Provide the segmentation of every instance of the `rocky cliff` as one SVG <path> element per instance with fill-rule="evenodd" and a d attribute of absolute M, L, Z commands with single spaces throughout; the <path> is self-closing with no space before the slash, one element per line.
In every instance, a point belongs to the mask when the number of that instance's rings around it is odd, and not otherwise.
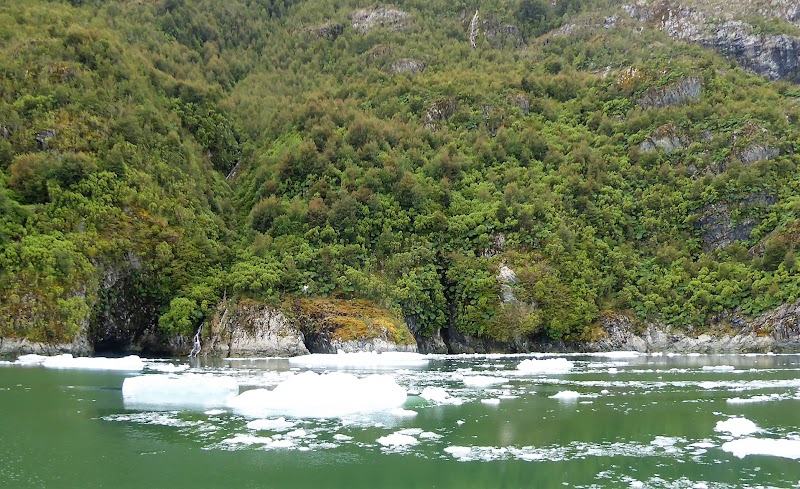
<path fill-rule="evenodd" d="M 663 30 L 675 39 L 696 43 L 733 57 L 744 67 L 771 80 L 783 79 L 800 83 L 800 4 L 793 0 L 734 0 L 723 2 L 716 0 L 640 0 L 626 6 L 625 11 L 634 18 Z"/>
<path fill-rule="evenodd" d="M 243 300 L 235 303 L 227 302 L 221 304 L 211 321 L 208 332 L 203 335 L 204 342 L 202 353 L 213 355 L 232 356 L 296 356 L 310 353 L 305 344 L 305 338 L 294 320 L 289 318 L 278 308 L 261 303 Z"/>

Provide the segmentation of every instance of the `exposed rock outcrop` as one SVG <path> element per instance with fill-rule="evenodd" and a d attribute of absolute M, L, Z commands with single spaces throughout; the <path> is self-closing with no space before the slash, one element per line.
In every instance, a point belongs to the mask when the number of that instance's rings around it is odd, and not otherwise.
<path fill-rule="evenodd" d="M 91 355 L 93 351 L 89 342 L 85 335 L 79 335 L 70 343 L 50 344 L 30 341 L 26 339 L 8 338 L 4 338 L 0 337 L 0 357 L 8 355 L 38 354 L 43 355 L 55 355 L 65 353 L 70 353 L 76 356 L 86 356 Z"/>
<path fill-rule="evenodd" d="M 302 31 L 310 33 L 321 39 L 326 39 L 332 41 L 339 37 L 344 31 L 344 27 L 342 24 L 333 22 L 327 22 L 323 24 L 315 27 L 305 29 Z"/>
<path fill-rule="evenodd" d="M 382 6 L 376 9 L 366 8 L 357 10 L 352 13 L 351 18 L 353 28 L 360 34 L 365 34 L 371 30 L 377 28 L 384 28 L 394 32 L 400 31 L 406 28 L 409 24 L 411 20 L 411 16 L 406 12 L 387 6 Z"/>
<path fill-rule="evenodd" d="M 719 3 L 711 0 L 640 0 L 623 8 L 631 17 L 654 26 L 666 32 L 673 38 L 696 43 L 734 57 L 744 67 L 771 80 L 783 79 L 800 82 L 800 37 L 784 33 L 767 33 L 752 24 L 753 19 L 761 18 L 768 22 L 777 19 L 800 26 L 800 8 L 795 0 L 771 0 L 767 2 L 755 2 L 748 0 L 732 0 L 719 9 Z"/>
<path fill-rule="evenodd" d="M 431 104 L 423 117 L 423 123 L 426 128 L 433 131 L 439 129 L 444 123 L 448 119 L 454 115 L 458 107 L 457 102 L 453 99 L 444 99 L 431 103 Z"/>
<path fill-rule="evenodd" d="M 340 350 L 347 352 L 368 351 L 380 352 L 395 351 L 417 352 L 416 340 L 406 324 L 391 313 L 367 301 L 359 300 L 339 300 L 315 298 L 313 299 L 301 299 L 294 305 L 294 313 L 298 319 L 298 323 L 305 336 L 308 349 L 314 353 L 335 353 Z"/>
<path fill-rule="evenodd" d="M 395 74 L 404 73 L 415 74 L 424 71 L 426 65 L 422 62 L 417 60 L 411 59 L 404 59 L 394 62 L 390 67 L 390 72 Z"/>
<path fill-rule="evenodd" d="M 268 305 L 251 301 L 240 301 L 234 304 L 229 302 L 221 304 L 216 314 L 212 319 L 209 332 L 204 335 L 203 353 L 226 356 L 296 356 L 310 353 L 305 344 L 305 338 L 296 321 L 289 318 L 279 309 Z"/>
<path fill-rule="evenodd" d="M 748 209 L 753 207 L 773 205 L 776 197 L 761 193 L 756 193 L 740 202 L 734 203 L 721 202 L 709 205 L 702 211 L 696 225 L 699 230 L 704 241 L 706 250 L 711 250 L 723 248 L 735 242 L 749 239 L 753 229 L 758 225 L 759 220 L 749 215 Z M 734 215 L 743 216 L 734 218 Z"/>
<path fill-rule="evenodd" d="M 639 98 L 638 103 L 643 109 L 654 108 L 662 108 L 677 105 L 681 105 L 699 100 L 702 92 L 702 82 L 700 78 L 694 77 L 689 77 L 662 87 L 654 87 L 648 90 Z"/>
<path fill-rule="evenodd" d="M 654 152 L 659 149 L 668 154 L 684 148 L 687 143 L 686 139 L 681 135 L 679 129 L 673 124 L 666 124 L 653 131 L 650 136 L 641 143 L 639 147 L 640 151 L 649 153 Z"/>

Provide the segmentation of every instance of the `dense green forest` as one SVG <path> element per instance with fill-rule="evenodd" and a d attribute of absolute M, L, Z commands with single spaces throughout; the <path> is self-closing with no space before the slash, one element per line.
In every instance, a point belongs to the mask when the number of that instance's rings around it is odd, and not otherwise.
<path fill-rule="evenodd" d="M 223 296 L 278 302 L 301 296 L 366 300 L 393 311 L 422 336 L 446 327 L 497 340 L 536 334 L 574 340 L 590 337 L 601 317 L 616 312 L 699 332 L 731 310 L 750 317 L 800 297 L 797 255 L 800 238 L 800 87 L 785 81 L 768 82 L 719 54 L 677 40 L 625 16 L 615 0 L 491 0 L 479 3 L 408 0 L 379 6 L 358 0 L 291 0 L 9 1 L 0 6 L 0 336 L 51 342 L 66 341 L 122 313 L 121 300 L 132 302 L 138 319 L 113 319 L 132 328 L 155 328 L 163 335 L 190 333 L 211 317 Z M 516 272 L 516 282 L 504 284 L 497 275 L 503 265 Z M 517 301 L 501 301 L 501 286 L 510 287 Z"/>

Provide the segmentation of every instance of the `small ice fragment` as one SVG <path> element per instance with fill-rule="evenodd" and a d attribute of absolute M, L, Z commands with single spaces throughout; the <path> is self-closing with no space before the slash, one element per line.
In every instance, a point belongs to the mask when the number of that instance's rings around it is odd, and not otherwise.
<path fill-rule="evenodd" d="M 307 433 L 304 429 L 296 429 L 285 434 L 286 437 L 293 438 L 301 438 L 306 437 Z"/>
<path fill-rule="evenodd" d="M 561 373 L 565 373 L 569 371 L 574 367 L 574 363 L 563 358 L 552 358 L 550 359 L 527 359 L 522 361 L 517 367 L 518 371 L 525 374 L 545 374 L 550 373 L 554 374 Z"/>
<path fill-rule="evenodd" d="M 466 421 L 460 419 L 456 421 L 456 424 L 459 425 L 459 426 L 464 424 L 465 422 Z"/>
<path fill-rule="evenodd" d="M 283 417 L 275 419 L 257 419 L 247 423 L 247 428 L 252 430 L 261 431 L 283 431 L 293 427 L 297 424 L 296 422 L 288 421 Z"/>
<path fill-rule="evenodd" d="M 221 409 L 212 409 L 204 412 L 204 414 L 208 415 L 209 416 L 214 416 L 222 414 L 226 413 L 225 412 L 225 411 Z"/>
<path fill-rule="evenodd" d="M 575 391 L 568 390 L 564 391 L 561 391 L 554 395 L 549 397 L 552 399 L 567 400 L 574 400 L 582 396 L 581 394 Z"/>
<path fill-rule="evenodd" d="M 443 436 L 436 433 L 428 431 L 426 431 L 419 434 L 419 438 L 422 439 L 438 439 L 442 437 Z"/>
<path fill-rule="evenodd" d="M 345 353 L 341 352 L 337 354 L 315 354 L 293 357 L 289 359 L 289 363 L 293 366 L 320 367 L 343 368 L 351 367 L 362 368 L 398 368 L 427 366 L 431 358 L 417 353 L 395 352 L 386 352 L 380 353 L 368 352 Z"/>
<path fill-rule="evenodd" d="M 725 371 L 731 371 L 735 370 L 735 367 L 730 365 L 718 365 L 716 366 L 703 366 L 700 370 L 707 371 L 716 371 L 720 372 Z"/>
<path fill-rule="evenodd" d="M 223 443 L 228 444 L 240 444 L 244 445 L 261 444 L 270 444 L 274 441 L 269 437 L 259 437 L 251 435 L 237 435 L 233 437 L 223 440 Z"/>
<path fill-rule="evenodd" d="M 399 433 L 394 433 L 389 435 L 384 436 L 377 439 L 377 442 L 384 446 L 412 446 L 417 444 L 420 442 L 412 436 L 407 435 Z"/>
<path fill-rule="evenodd" d="M 338 433 L 334 435 L 333 438 L 338 441 L 349 441 L 353 439 L 353 437 L 346 435 Z"/>
<path fill-rule="evenodd" d="M 490 398 L 488 399 L 483 399 L 482 398 L 481 403 L 489 405 L 495 405 L 495 406 L 500 404 L 500 399 L 498 398 Z"/>
<path fill-rule="evenodd" d="M 133 355 L 120 358 L 92 357 L 74 357 L 70 354 L 62 354 L 62 355 L 43 357 L 38 355 L 24 355 L 17 360 L 23 365 L 40 365 L 46 368 L 61 369 L 107 370 L 120 371 L 140 371 L 144 369 L 144 363 L 140 357 Z"/>
<path fill-rule="evenodd" d="M 479 375 L 475 376 L 467 376 L 463 378 L 463 382 L 465 386 L 469 387 L 478 388 L 484 388 L 489 387 L 495 385 L 503 384 L 507 382 L 507 378 L 488 376 Z"/>
<path fill-rule="evenodd" d="M 450 396 L 446 389 L 439 387 L 425 387 L 419 396 L 429 401 L 436 402 L 443 404 L 450 404 L 459 405 L 463 403 L 462 399 Z"/>

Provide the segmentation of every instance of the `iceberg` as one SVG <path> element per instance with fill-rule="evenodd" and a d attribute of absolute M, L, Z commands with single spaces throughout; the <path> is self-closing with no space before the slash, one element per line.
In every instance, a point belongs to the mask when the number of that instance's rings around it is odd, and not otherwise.
<path fill-rule="evenodd" d="M 122 388 L 123 400 L 127 407 L 133 405 L 160 406 L 193 406 L 216 407 L 225 406 L 226 402 L 239 393 L 239 385 L 233 377 L 190 374 L 177 376 L 166 374 L 153 374 L 127 378 L 123 382 Z"/>
<path fill-rule="evenodd" d="M 65 354 L 53 356 L 45 356 L 32 354 L 20 356 L 17 360 L 17 364 L 25 366 L 33 366 L 38 365 L 46 368 L 59 369 L 107 370 L 120 371 L 142 371 L 146 366 L 140 357 L 133 355 L 120 358 L 94 357 L 74 357 L 70 354 Z"/>
<path fill-rule="evenodd" d="M 800 439 L 770 439 L 748 438 L 743 438 L 727 442 L 722 445 L 723 450 L 730 453 L 739 458 L 743 458 L 749 455 L 763 455 L 800 460 Z"/>
<path fill-rule="evenodd" d="M 751 421 L 745 418 L 730 418 L 726 420 L 717 422 L 714 429 L 719 432 L 725 432 L 735 437 L 738 437 L 751 434 L 760 431 L 757 425 Z"/>
<path fill-rule="evenodd" d="M 237 412 L 246 416 L 262 417 L 280 414 L 288 416 L 318 418 L 339 417 L 353 414 L 393 410 L 404 405 L 407 396 L 405 389 L 397 384 L 391 376 L 374 374 L 364 378 L 358 378 L 354 375 L 338 372 L 323 374 L 307 371 L 284 380 L 273 389 L 254 389 L 246 391 L 228 401 L 228 406 Z"/>
<path fill-rule="evenodd" d="M 551 359 L 531 359 L 523 360 L 517 367 L 518 372 L 525 374 L 550 374 L 567 373 L 574 367 L 574 363 L 564 358 L 553 358 Z"/>

